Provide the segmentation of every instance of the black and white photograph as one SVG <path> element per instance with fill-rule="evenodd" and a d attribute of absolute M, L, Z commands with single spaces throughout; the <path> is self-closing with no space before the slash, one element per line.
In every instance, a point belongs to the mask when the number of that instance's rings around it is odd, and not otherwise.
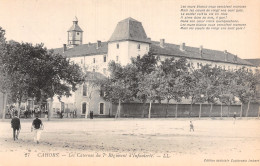
<path fill-rule="evenodd" d="M 184 165 L 215 166 L 260 165 L 260 21 L 260 1 L 254 0 L 129 0 L 0 0 L 0 166 L 44 166 L 48 165 L 87 166 L 119 165 L 156 166 L 180 166 Z"/>

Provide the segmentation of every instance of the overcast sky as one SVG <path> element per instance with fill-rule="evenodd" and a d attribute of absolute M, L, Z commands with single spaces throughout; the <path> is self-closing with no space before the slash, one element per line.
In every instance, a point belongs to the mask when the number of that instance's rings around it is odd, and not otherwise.
<path fill-rule="evenodd" d="M 67 43 L 67 30 L 71 27 L 73 18 L 77 16 L 80 26 L 84 32 L 83 43 L 94 42 L 98 40 L 105 41 L 109 40 L 118 22 L 128 17 L 131 17 L 141 22 L 145 30 L 148 37 L 155 41 L 159 41 L 163 37 L 167 43 L 181 44 L 181 42 L 185 42 L 189 46 L 199 47 L 201 44 L 205 48 L 227 51 L 237 55 L 242 58 L 260 58 L 260 0 L 221 0 L 217 1 L 218 5 L 230 5 L 235 3 L 248 6 L 244 13 L 233 17 L 239 17 L 240 21 L 247 24 L 246 29 L 238 31 L 190 31 L 180 30 L 180 5 L 189 5 L 193 4 L 206 5 L 213 2 L 213 0 L 130 0 L 0 0 L 0 26 L 6 30 L 6 36 L 7 40 L 13 40 L 34 43 L 44 43 L 48 49 L 53 48 L 62 47 L 62 44 Z"/>

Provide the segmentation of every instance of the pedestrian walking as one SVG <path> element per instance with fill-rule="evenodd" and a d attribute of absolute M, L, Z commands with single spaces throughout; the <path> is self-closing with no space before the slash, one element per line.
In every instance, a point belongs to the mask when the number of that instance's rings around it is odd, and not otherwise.
<path fill-rule="evenodd" d="M 17 116 L 17 114 L 15 114 L 11 121 L 11 126 L 13 129 L 13 138 L 15 142 L 16 138 L 18 141 L 18 138 L 21 128 L 20 120 Z"/>
<path fill-rule="evenodd" d="M 233 124 L 235 124 L 236 118 L 236 112 L 234 112 L 233 119 Z"/>
<path fill-rule="evenodd" d="M 44 129 L 44 126 L 42 122 L 38 117 L 39 117 L 37 113 L 35 116 L 36 116 L 36 119 L 34 119 L 32 124 L 31 131 L 32 132 L 34 132 L 34 143 L 35 141 L 38 145 L 39 143 L 39 142 L 42 130 Z"/>
<path fill-rule="evenodd" d="M 90 119 L 93 119 L 93 111 L 90 111 Z"/>
<path fill-rule="evenodd" d="M 194 133 L 194 126 L 191 120 L 190 123 L 190 133 L 192 129 L 193 131 Z"/>

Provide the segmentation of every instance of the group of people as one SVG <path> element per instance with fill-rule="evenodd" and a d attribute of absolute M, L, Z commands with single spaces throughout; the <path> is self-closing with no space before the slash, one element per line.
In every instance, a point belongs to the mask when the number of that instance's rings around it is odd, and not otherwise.
<path fill-rule="evenodd" d="M 38 145 L 39 144 L 40 136 L 41 136 L 41 132 L 44 128 L 44 126 L 42 122 L 39 118 L 38 114 L 35 115 L 36 118 L 33 120 L 31 128 L 31 132 L 34 132 L 34 143 L 35 141 Z M 15 114 L 11 121 L 11 126 L 13 130 L 13 137 L 14 141 L 17 140 L 18 140 L 19 134 L 21 130 L 21 124 L 20 120 L 17 115 L 18 114 Z"/>
<path fill-rule="evenodd" d="M 41 110 L 38 108 L 31 110 L 25 110 L 24 112 L 24 116 L 25 118 L 32 117 L 34 118 L 36 114 L 37 115 L 38 115 L 40 118 L 42 114 L 47 115 L 48 115 L 48 111 L 46 110 Z"/>
<path fill-rule="evenodd" d="M 30 117 L 34 118 L 36 114 L 40 117 L 44 114 L 46 118 L 48 114 L 48 111 L 46 110 L 41 110 L 38 108 L 36 108 L 32 110 L 26 109 L 28 110 L 21 110 L 20 116 L 21 118 L 21 115 L 24 115 L 24 118 L 30 118 Z M 12 118 L 16 115 L 14 114 L 18 114 L 18 112 L 15 108 L 11 107 L 12 108 L 8 109 L 7 116 L 8 114 L 10 118 Z"/>

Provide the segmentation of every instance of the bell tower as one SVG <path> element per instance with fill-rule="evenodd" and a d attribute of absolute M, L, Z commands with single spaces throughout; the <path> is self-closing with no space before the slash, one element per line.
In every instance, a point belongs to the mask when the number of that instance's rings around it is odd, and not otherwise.
<path fill-rule="evenodd" d="M 76 16 L 73 20 L 73 24 L 69 30 L 67 31 L 68 33 L 68 47 L 74 47 L 78 45 L 81 45 L 82 43 L 83 32 L 81 28 L 80 28 L 78 24 L 78 20 Z"/>

